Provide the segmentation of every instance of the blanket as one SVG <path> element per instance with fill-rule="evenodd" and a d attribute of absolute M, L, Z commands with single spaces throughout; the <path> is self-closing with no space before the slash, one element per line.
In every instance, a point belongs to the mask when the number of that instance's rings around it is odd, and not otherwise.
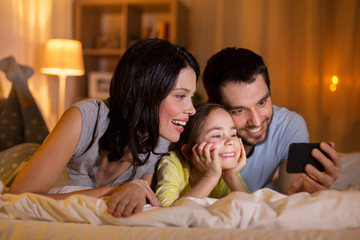
<path fill-rule="evenodd" d="M 316 229 L 323 229 L 328 230 L 360 228 L 360 152 L 350 154 L 343 154 L 341 158 L 343 166 L 340 177 L 331 190 L 326 190 L 311 194 L 303 192 L 288 196 L 267 188 L 259 190 L 251 194 L 240 192 L 233 192 L 221 199 L 207 198 L 203 199 L 191 198 L 181 198 L 174 206 L 165 208 L 145 205 L 144 211 L 126 218 L 116 218 L 107 213 L 106 198 L 96 198 L 83 195 L 74 195 L 64 200 L 55 200 L 45 196 L 31 193 L 26 193 L 19 195 L 3 194 L 4 186 L 0 180 L 0 219 L 11 220 L 38 220 L 52 222 L 61 222 L 84 223 L 99 225 L 116 225 L 138 227 L 163 227 L 172 226 L 179 227 L 214 228 L 243 229 L 293 230 Z M 78 189 L 69 186 L 61 189 L 66 192 Z"/>
<path fill-rule="evenodd" d="M 40 195 L 29 193 L 19 195 L 7 194 L 0 195 L 0 219 L 41 220 L 59 222 L 89 223 L 99 225 L 111 225 L 134 226 L 156 227 L 175 226 L 182 227 L 256 229 L 275 229 L 282 230 L 305 229 L 339 229 L 360 228 L 360 187 L 352 187 L 344 191 L 328 190 L 312 194 L 304 193 L 299 193 L 288 196 L 279 193 L 270 189 L 261 189 L 251 194 L 239 192 L 234 192 L 219 200 L 208 198 L 204 199 L 188 198 L 180 199 L 174 206 L 165 208 L 145 205 L 144 211 L 126 218 L 115 218 L 107 213 L 105 199 L 95 198 L 83 195 L 74 195 L 64 200 L 56 200 Z"/>

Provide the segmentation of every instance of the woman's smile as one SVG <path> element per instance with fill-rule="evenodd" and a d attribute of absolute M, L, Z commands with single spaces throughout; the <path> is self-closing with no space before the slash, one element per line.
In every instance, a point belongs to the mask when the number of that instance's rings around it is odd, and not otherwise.
<path fill-rule="evenodd" d="M 192 103 L 192 97 L 196 89 L 196 75 L 193 69 L 189 68 L 185 68 L 180 71 L 177 81 L 175 85 L 167 97 L 161 102 L 159 112 L 159 120 L 160 118 L 159 130 L 160 136 L 172 142 L 177 142 L 180 137 L 180 133 L 184 132 L 184 127 L 188 120 L 191 115 L 195 114 L 195 109 Z"/>
<path fill-rule="evenodd" d="M 188 120 L 172 120 L 172 124 L 173 122 L 174 127 L 178 132 L 182 133 L 184 130 L 184 128 Z"/>

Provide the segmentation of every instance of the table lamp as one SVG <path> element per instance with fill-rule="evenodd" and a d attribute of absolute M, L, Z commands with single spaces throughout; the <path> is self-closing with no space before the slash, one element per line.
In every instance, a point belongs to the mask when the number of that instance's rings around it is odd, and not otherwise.
<path fill-rule="evenodd" d="M 42 68 L 40 70 L 43 74 L 58 75 L 59 79 L 59 105 L 58 112 L 59 118 L 63 114 L 65 105 L 65 92 L 66 80 L 67 76 L 79 76 L 84 75 L 84 67 L 82 49 L 82 43 L 76 40 L 64 39 L 51 39 L 46 41 L 45 46 L 44 56 Z"/>

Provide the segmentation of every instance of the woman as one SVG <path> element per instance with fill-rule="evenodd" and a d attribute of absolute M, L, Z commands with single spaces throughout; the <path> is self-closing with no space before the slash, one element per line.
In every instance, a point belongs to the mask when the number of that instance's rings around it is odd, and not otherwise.
<path fill-rule="evenodd" d="M 163 139 L 173 142 L 177 142 L 189 117 L 195 113 L 191 98 L 194 94 L 199 73 L 199 68 L 195 58 L 184 49 L 159 39 L 148 39 L 136 43 L 126 51 L 115 70 L 110 87 L 110 97 L 107 101 L 93 100 L 88 100 L 77 103 L 66 111 L 47 138 L 16 178 L 9 190 L 12 193 L 34 192 L 50 196 L 56 199 L 63 199 L 71 195 L 79 193 L 97 197 L 110 196 L 107 202 L 109 213 L 116 217 L 127 216 L 141 211 L 147 199 L 153 206 L 158 206 L 159 202 L 149 186 L 153 173 L 155 164 L 158 159 L 157 153 L 163 153 L 167 151 L 167 146 Z M 48 192 L 66 167 L 71 185 L 83 186 L 89 189 L 59 194 L 49 194 Z"/>

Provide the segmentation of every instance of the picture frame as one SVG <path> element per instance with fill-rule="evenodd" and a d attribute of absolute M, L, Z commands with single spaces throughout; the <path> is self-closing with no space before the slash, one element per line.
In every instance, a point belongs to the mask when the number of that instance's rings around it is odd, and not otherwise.
<path fill-rule="evenodd" d="M 109 97 L 109 91 L 111 79 L 113 75 L 113 73 L 109 72 L 95 72 L 93 71 L 89 73 L 88 88 L 88 94 L 89 98 L 92 98 L 99 99 L 103 100 Z"/>

